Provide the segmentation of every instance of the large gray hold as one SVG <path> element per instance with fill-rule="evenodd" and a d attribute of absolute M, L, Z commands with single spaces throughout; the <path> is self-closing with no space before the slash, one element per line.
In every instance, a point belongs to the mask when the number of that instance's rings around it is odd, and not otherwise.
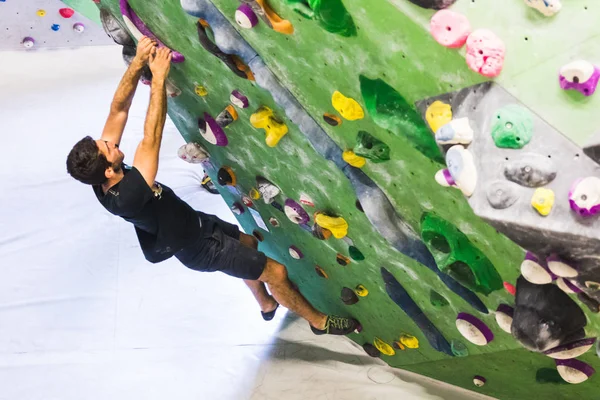
<path fill-rule="evenodd" d="M 105 9 L 101 9 L 100 13 L 100 17 L 102 24 L 104 30 L 106 34 L 114 40 L 117 44 L 125 46 L 135 46 L 135 42 L 131 37 L 128 32 L 120 23 L 109 11 Z"/>
<path fill-rule="evenodd" d="M 549 158 L 539 154 L 525 153 L 509 162 L 506 167 L 504 173 L 505 177 L 509 180 L 526 187 L 538 187 L 543 186 L 555 179 L 557 172 L 555 165 Z"/>
<path fill-rule="evenodd" d="M 486 194 L 488 201 L 493 208 L 498 209 L 505 209 L 511 206 L 519 199 L 518 186 L 513 183 L 504 181 L 495 181 L 489 185 L 486 191 Z"/>
<path fill-rule="evenodd" d="M 515 304 L 511 333 L 524 347 L 532 351 L 542 352 L 567 343 L 584 338 L 585 334 L 584 328 L 587 322 L 586 317 L 582 310 L 569 296 L 556 286 L 552 284 L 540 285 L 532 284 L 521 276 L 517 280 Z"/>

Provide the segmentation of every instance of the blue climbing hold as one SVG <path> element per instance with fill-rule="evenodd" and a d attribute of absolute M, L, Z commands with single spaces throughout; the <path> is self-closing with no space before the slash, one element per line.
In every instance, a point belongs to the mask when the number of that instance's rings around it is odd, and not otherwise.
<path fill-rule="evenodd" d="M 58 24 L 53 24 L 51 27 L 52 30 L 54 31 L 58 31 L 60 29 L 60 25 Z"/>

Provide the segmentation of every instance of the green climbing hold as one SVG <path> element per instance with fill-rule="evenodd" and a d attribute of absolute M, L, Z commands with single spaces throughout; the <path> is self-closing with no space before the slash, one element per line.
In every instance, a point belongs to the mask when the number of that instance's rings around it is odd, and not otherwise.
<path fill-rule="evenodd" d="M 515 104 L 510 104 L 498 110 L 493 117 L 491 131 L 492 137 L 497 147 L 502 148 L 506 148 L 519 149 L 524 147 L 531 140 L 533 133 L 533 118 L 531 113 L 525 108 Z"/>
<path fill-rule="evenodd" d="M 397 91 L 381 79 L 372 80 L 362 75 L 359 77 L 361 92 L 366 109 L 369 114 L 377 125 L 384 129 L 388 130 L 399 136 L 405 137 L 414 147 L 424 155 L 429 158 L 440 163 L 445 163 L 444 158 L 434 138 L 425 122 L 420 115 L 411 104 L 404 99 Z"/>
<path fill-rule="evenodd" d="M 457 340 L 453 339 L 450 343 L 451 347 L 451 350 L 454 355 L 458 357 L 465 357 L 469 355 L 469 352 L 467 347 L 461 342 Z"/>
<path fill-rule="evenodd" d="M 356 36 L 357 30 L 353 20 L 351 16 L 343 4 L 342 0 L 287 0 L 287 3 L 291 5 L 295 11 L 305 18 L 316 20 L 323 28 L 329 32 L 346 37 Z"/>
<path fill-rule="evenodd" d="M 350 246 L 349 249 L 349 254 L 352 259 L 356 261 L 361 261 L 365 259 L 364 255 L 361 253 L 359 249 L 354 246 Z"/>
<path fill-rule="evenodd" d="M 544 384 L 550 383 L 551 384 L 563 384 L 568 385 L 569 383 L 564 380 L 556 369 L 552 368 L 541 368 L 536 371 L 536 377 L 535 379 L 537 383 Z"/>
<path fill-rule="evenodd" d="M 430 301 L 431 305 L 437 308 L 440 308 L 448 305 L 450 303 L 444 297 L 437 292 L 433 290 L 430 290 Z"/>
<path fill-rule="evenodd" d="M 468 237 L 452 224 L 432 213 L 424 213 L 421 222 L 421 237 L 433 255 L 440 270 L 450 276 L 468 289 L 487 295 L 496 290 L 502 289 L 503 281 L 491 261 L 475 246 L 471 242 Z"/>
<path fill-rule="evenodd" d="M 353 150 L 356 155 L 369 159 L 375 163 L 379 163 L 390 160 L 390 150 L 389 146 L 365 131 L 359 131 L 357 138 L 357 144 Z"/>

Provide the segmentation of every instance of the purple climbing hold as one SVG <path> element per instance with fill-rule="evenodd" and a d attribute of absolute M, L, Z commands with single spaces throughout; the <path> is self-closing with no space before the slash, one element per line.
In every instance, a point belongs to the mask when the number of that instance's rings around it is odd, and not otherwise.
<path fill-rule="evenodd" d="M 583 217 L 590 217 L 600 213 L 600 178 L 594 177 L 587 177 L 576 180 L 569 191 L 569 202 L 572 210 Z"/>
<path fill-rule="evenodd" d="M 578 276 L 578 271 L 576 267 L 571 263 L 565 261 L 555 254 L 551 254 L 546 260 L 548 267 L 552 273 L 560 277 L 569 278 L 573 278 Z"/>
<path fill-rule="evenodd" d="M 485 377 L 477 375 L 473 377 L 473 382 L 477 387 L 481 387 L 485 385 L 487 381 Z"/>
<path fill-rule="evenodd" d="M 443 169 L 438 171 L 435 175 L 435 178 L 436 182 L 442 186 L 447 187 L 451 187 L 449 186 L 455 187 L 456 183 L 452 177 L 449 170 L 447 169 Z"/>
<path fill-rule="evenodd" d="M 595 373 L 595 370 L 589 365 L 583 362 L 576 359 L 569 359 L 567 360 L 555 360 L 559 374 L 565 381 L 572 384 L 576 384 L 581 383 L 585 381 Z"/>
<path fill-rule="evenodd" d="M 235 202 L 231 207 L 232 212 L 237 215 L 239 215 L 243 214 L 245 210 L 243 206 L 243 205 L 238 202 Z"/>
<path fill-rule="evenodd" d="M 573 282 L 566 278 L 557 278 L 557 286 L 566 293 L 569 294 L 575 294 L 582 293 L 582 290 L 578 287 Z"/>
<path fill-rule="evenodd" d="M 248 29 L 252 28 L 257 25 L 259 21 L 257 16 L 254 12 L 251 6 L 247 4 L 243 4 L 238 7 L 235 13 L 235 19 L 238 25 L 243 28 Z"/>
<path fill-rule="evenodd" d="M 290 246 L 288 250 L 291 257 L 298 260 L 303 258 L 304 256 L 301 250 L 297 247 L 293 245 L 291 246 Z"/>
<path fill-rule="evenodd" d="M 291 199 L 287 199 L 285 202 L 284 211 L 289 220 L 296 224 L 305 224 L 309 222 L 310 218 L 308 213 L 304 210 L 300 204 L 295 201 Z"/>
<path fill-rule="evenodd" d="M 29 37 L 25 37 L 22 41 L 22 45 L 26 48 L 28 49 L 33 47 L 35 45 L 35 41 L 33 38 Z"/>
<path fill-rule="evenodd" d="M 570 63 L 564 66 L 560 70 L 559 79 L 560 87 L 565 90 L 574 89 L 586 96 L 591 96 L 595 92 L 600 76 L 600 69 L 587 61 L 579 60 Z"/>
<path fill-rule="evenodd" d="M 205 140 L 214 145 L 221 146 L 225 146 L 229 143 L 226 135 L 224 131 L 218 124 L 214 118 L 205 112 L 204 115 L 204 119 L 199 119 L 198 124 L 200 133 Z"/>
<path fill-rule="evenodd" d="M 493 333 L 485 323 L 474 316 L 467 313 L 462 312 L 457 315 L 456 322 L 456 327 L 463 336 L 472 343 L 476 345 L 482 346 L 486 345 L 494 339 Z"/>
<path fill-rule="evenodd" d="M 553 348 L 544 352 L 544 354 L 552 358 L 557 359 L 563 360 L 568 359 L 572 359 L 578 357 L 582 355 L 592 348 L 596 342 L 597 338 L 585 338 Z"/>
<path fill-rule="evenodd" d="M 85 26 L 83 23 L 79 22 L 78 22 L 73 25 L 73 30 L 77 33 L 83 33 L 85 30 Z"/>
<path fill-rule="evenodd" d="M 244 109 L 248 107 L 249 107 L 249 101 L 247 97 L 237 90 L 233 90 L 230 96 L 230 102 L 234 105 L 240 108 Z"/>

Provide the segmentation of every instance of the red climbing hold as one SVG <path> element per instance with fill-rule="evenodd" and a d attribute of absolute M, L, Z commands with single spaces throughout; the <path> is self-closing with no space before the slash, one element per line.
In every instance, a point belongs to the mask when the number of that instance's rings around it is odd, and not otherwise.
<path fill-rule="evenodd" d="M 505 290 L 511 294 L 511 295 L 515 296 L 516 294 L 516 290 L 515 286 L 511 284 L 508 282 L 504 282 L 504 286 Z"/>
<path fill-rule="evenodd" d="M 69 8 L 63 8 L 59 9 L 59 11 L 60 15 L 64 18 L 70 18 L 74 15 L 75 11 L 73 9 Z"/>

